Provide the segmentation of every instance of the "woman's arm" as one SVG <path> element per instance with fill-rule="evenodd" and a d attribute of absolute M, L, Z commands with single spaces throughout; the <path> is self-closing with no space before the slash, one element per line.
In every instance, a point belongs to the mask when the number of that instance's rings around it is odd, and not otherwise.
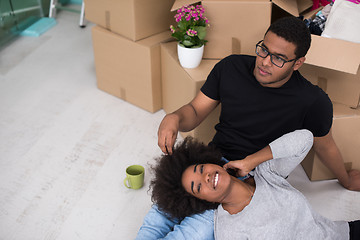
<path fill-rule="evenodd" d="M 272 152 L 269 145 L 264 148 L 253 154 L 249 155 L 245 158 L 241 160 L 230 161 L 230 162 L 224 165 L 224 169 L 229 169 L 227 168 L 235 169 L 236 171 L 237 176 L 245 176 L 252 170 L 257 166 L 262 163 L 273 158 Z"/>
<path fill-rule="evenodd" d="M 224 169 L 231 168 L 236 169 L 239 176 L 244 176 L 257 166 L 264 162 L 273 159 L 277 159 L 271 163 L 272 170 L 285 177 L 302 161 L 310 149 L 312 145 L 313 141 L 313 136 L 311 132 L 307 130 L 296 130 L 296 131 L 286 134 L 279 138 L 275 140 L 266 147 L 255 153 L 250 155 L 245 158 L 241 160 L 232 161 L 224 165 Z"/>
<path fill-rule="evenodd" d="M 270 143 L 271 150 L 273 154 L 273 161 L 271 161 L 270 166 L 271 170 L 279 175 L 283 177 L 287 177 L 294 169 L 305 157 L 307 155 L 313 144 L 313 135 L 310 131 L 306 130 L 296 130 L 296 131 L 286 134 L 281 137 Z"/>

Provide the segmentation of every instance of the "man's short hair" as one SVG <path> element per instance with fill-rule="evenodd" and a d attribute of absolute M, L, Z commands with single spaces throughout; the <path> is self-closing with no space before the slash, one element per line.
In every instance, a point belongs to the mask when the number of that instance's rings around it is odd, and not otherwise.
<path fill-rule="evenodd" d="M 311 42 L 311 34 L 305 23 L 297 17 L 285 17 L 277 20 L 270 25 L 265 34 L 265 35 L 270 31 L 274 33 L 278 36 L 283 38 L 287 41 L 296 45 L 296 49 L 295 52 L 296 58 L 304 57 L 309 49 Z"/>

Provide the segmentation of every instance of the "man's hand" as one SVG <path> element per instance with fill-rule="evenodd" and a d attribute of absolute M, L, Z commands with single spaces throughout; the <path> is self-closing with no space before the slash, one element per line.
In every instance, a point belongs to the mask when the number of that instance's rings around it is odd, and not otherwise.
<path fill-rule="evenodd" d="M 158 131 L 158 145 L 163 153 L 168 154 L 172 154 L 173 147 L 175 143 L 178 132 L 179 126 L 179 120 L 177 115 L 172 113 L 173 114 L 167 114 L 164 118 L 160 124 Z"/>
<path fill-rule="evenodd" d="M 328 134 L 322 137 L 314 137 L 314 149 L 317 155 L 327 168 L 333 172 L 339 181 L 340 184 L 345 188 L 349 190 L 356 191 L 360 191 L 360 170 L 352 170 L 347 172 L 345 168 L 343 159 L 341 154 L 332 136 L 331 129 Z"/>
<path fill-rule="evenodd" d="M 345 187 L 349 190 L 356 191 L 360 191 L 360 171 L 358 170 L 353 169 L 348 172 L 349 178 L 349 182 L 350 182 L 349 186 L 347 186 Z"/>

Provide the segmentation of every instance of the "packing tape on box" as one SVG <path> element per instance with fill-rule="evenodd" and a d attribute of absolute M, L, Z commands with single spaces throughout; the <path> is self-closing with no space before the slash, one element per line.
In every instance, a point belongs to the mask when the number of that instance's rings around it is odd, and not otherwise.
<path fill-rule="evenodd" d="M 126 90 L 124 88 L 120 88 L 120 98 L 124 100 L 126 100 Z"/>
<path fill-rule="evenodd" d="M 241 52 L 241 43 L 239 39 L 234 37 L 232 37 L 232 54 L 240 54 Z"/>
<path fill-rule="evenodd" d="M 110 30 L 111 29 L 110 20 L 110 11 L 106 10 L 108 11 L 105 11 L 105 24 L 106 28 Z"/>
<path fill-rule="evenodd" d="M 345 162 L 344 164 L 346 171 L 350 171 L 352 168 L 352 162 Z"/>
<path fill-rule="evenodd" d="M 323 77 L 318 77 L 318 83 L 317 85 L 326 92 L 327 90 L 327 79 Z"/>

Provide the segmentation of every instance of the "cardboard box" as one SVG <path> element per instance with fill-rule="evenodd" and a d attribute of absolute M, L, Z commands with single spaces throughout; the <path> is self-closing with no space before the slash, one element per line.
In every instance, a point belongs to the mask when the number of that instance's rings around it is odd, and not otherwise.
<path fill-rule="evenodd" d="M 252 1 L 247 2 L 241 1 L 206 0 L 202 2 L 205 9 L 205 13 L 210 22 L 210 27 L 208 30 L 206 38 L 208 41 L 204 49 L 204 58 L 213 59 L 220 59 L 232 54 L 249 54 L 254 55 L 256 41 L 262 40 L 266 30 L 270 24 L 271 16 L 271 1 Z"/>
<path fill-rule="evenodd" d="M 360 98 L 360 44 L 347 41 L 322 37 L 320 36 L 312 35 L 312 43 L 306 58 L 305 64 L 299 69 L 303 76 L 313 83 L 318 85 L 328 94 L 332 101 L 344 104 L 355 108 L 358 106 Z"/>
<path fill-rule="evenodd" d="M 240 0 L 203 0 L 202 4 L 205 6 L 205 13 L 210 22 L 210 27 L 206 38 L 208 41 L 204 51 L 204 58 L 215 59 L 220 59 L 232 54 L 242 54 L 255 55 L 255 44 L 262 39 L 271 22 L 275 19 L 292 14 L 296 16 L 308 9 L 312 6 L 312 0 L 275 0 L 271 1 L 267 0 L 248 1 Z"/>
<path fill-rule="evenodd" d="M 333 137 L 341 153 L 344 161 L 345 167 L 348 170 L 352 169 L 356 169 L 360 170 L 360 109 L 354 110 L 349 107 L 342 104 L 334 103 L 334 111 L 333 124 L 332 131 Z M 335 177 L 331 171 L 322 163 L 315 153 L 312 148 L 309 153 L 306 157 L 301 164 L 303 167 L 310 180 L 323 180 L 334 179 Z"/>
<path fill-rule="evenodd" d="M 175 0 L 173 5 L 171 9 L 172 12 L 184 6 L 193 4 L 198 3 L 199 3 L 203 0 Z"/>
<path fill-rule="evenodd" d="M 134 42 L 98 26 L 94 26 L 92 30 L 94 54 L 96 71 L 97 82 L 98 88 L 133 104 L 150 112 L 154 112 L 162 108 L 161 83 L 160 43 L 171 40 L 170 30 L 136 42 Z"/>
<path fill-rule="evenodd" d="M 170 10 L 175 0 L 115 0 L 117 1 L 109 0 L 85 0 L 85 18 L 90 21 L 107 29 L 135 41 L 146 38 L 152 35 L 168 30 L 170 25 L 174 23 L 174 15 L 170 11 Z"/>
<path fill-rule="evenodd" d="M 208 75 L 218 60 L 203 60 L 197 68 L 191 69 L 186 69 L 182 68 L 177 57 L 176 42 L 167 43 L 161 44 L 162 83 L 163 108 L 166 113 L 170 113 L 176 110 L 182 106 L 190 102 L 197 94 L 204 83 Z M 219 105 L 199 126 L 190 132 L 180 134 L 184 137 L 189 135 L 207 144 L 213 137 L 215 133 L 214 126 L 219 122 L 220 108 Z"/>
<path fill-rule="evenodd" d="M 312 7 L 312 1 L 310 0 L 231 0 L 203 0 L 201 2 L 205 9 L 205 16 L 209 19 L 210 23 L 206 38 L 208 42 L 205 47 L 204 52 L 204 58 L 211 59 L 221 59 L 231 54 L 244 54 L 255 55 L 255 46 L 258 41 L 262 39 L 272 20 L 287 15 L 295 15 L 297 16 Z M 176 0 L 172 8 L 172 12 L 184 5 L 192 4 L 201 1 L 191 0 Z"/>

